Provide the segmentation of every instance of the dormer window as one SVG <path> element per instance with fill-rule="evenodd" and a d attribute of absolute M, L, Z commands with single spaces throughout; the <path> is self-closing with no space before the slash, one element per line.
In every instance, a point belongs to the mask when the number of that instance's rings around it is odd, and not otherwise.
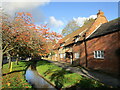
<path fill-rule="evenodd" d="M 60 46 L 63 47 L 64 45 L 64 43 L 61 43 Z"/>
<path fill-rule="evenodd" d="M 79 37 L 81 36 L 77 35 L 73 38 L 75 38 L 74 41 L 76 42 L 81 38 Z"/>
<path fill-rule="evenodd" d="M 79 37 L 75 39 L 75 41 L 76 43 L 79 39 Z"/>
<path fill-rule="evenodd" d="M 61 42 L 60 45 L 62 48 L 64 46 L 65 42 Z"/>

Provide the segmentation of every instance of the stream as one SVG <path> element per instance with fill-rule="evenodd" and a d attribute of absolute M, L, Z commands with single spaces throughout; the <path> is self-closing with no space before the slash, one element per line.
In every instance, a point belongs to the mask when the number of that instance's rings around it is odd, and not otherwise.
<path fill-rule="evenodd" d="M 26 71 L 25 78 L 26 76 L 26 79 L 28 82 L 29 83 L 35 88 L 43 88 L 48 90 L 52 88 L 53 90 L 57 90 L 51 83 L 44 79 L 45 78 L 41 76 L 37 71 L 38 70 L 32 70 L 30 65 L 29 67 Z"/>

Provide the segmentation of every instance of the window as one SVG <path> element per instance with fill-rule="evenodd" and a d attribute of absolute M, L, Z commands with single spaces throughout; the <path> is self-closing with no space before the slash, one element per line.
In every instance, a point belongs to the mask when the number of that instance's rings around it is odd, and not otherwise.
<path fill-rule="evenodd" d="M 76 59 L 78 59 L 80 55 L 78 54 L 80 53 L 76 53 L 74 54 Z"/>
<path fill-rule="evenodd" d="M 75 40 L 76 43 L 79 39 L 79 38 L 78 36 Z"/>
<path fill-rule="evenodd" d="M 100 59 L 104 59 L 104 51 L 94 51 L 94 58 Z"/>
<path fill-rule="evenodd" d="M 63 56 L 63 58 L 66 58 L 66 53 L 64 53 Z"/>
<path fill-rule="evenodd" d="M 63 58 L 63 54 L 60 54 L 60 58 Z"/>
<path fill-rule="evenodd" d="M 66 54 L 65 53 L 61 53 L 60 56 L 60 58 L 65 58 Z"/>
<path fill-rule="evenodd" d="M 55 57 L 57 57 L 57 54 L 55 54 Z"/>
<path fill-rule="evenodd" d="M 63 43 L 59 45 L 62 47 L 65 45 Z"/>

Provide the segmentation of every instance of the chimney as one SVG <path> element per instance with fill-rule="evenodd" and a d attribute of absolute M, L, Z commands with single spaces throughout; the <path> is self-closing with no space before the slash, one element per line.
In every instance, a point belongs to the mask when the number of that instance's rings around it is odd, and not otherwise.
<path fill-rule="evenodd" d="M 103 13 L 100 9 L 97 14 L 97 17 L 92 25 L 86 33 L 86 38 L 87 38 L 91 35 L 103 24 L 108 22 L 107 18 L 104 16 L 104 11 Z"/>
<path fill-rule="evenodd" d="M 102 16 L 104 16 L 104 11 L 103 13 L 100 9 L 97 14 L 97 17 Z"/>

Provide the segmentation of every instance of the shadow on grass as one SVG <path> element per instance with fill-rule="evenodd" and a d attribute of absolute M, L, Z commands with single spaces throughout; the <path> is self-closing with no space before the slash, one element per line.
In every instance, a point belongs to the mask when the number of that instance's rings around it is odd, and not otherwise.
<path fill-rule="evenodd" d="M 36 67 L 38 67 L 44 65 L 48 66 L 52 64 L 52 63 L 46 60 L 42 59 L 38 60 L 38 61 L 36 65 Z"/>
<path fill-rule="evenodd" d="M 77 89 L 83 90 L 89 88 L 87 89 L 92 88 L 111 88 L 108 86 L 106 86 L 103 84 L 94 80 L 90 79 L 84 77 L 84 78 L 74 85 L 70 87 L 66 88 L 66 90 L 79 90 Z"/>
<path fill-rule="evenodd" d="M 54 81 L 55 84 L 57 89 L 61 89 L 64 85 L 64 84 L 67 80 L 68 79 L 64 77 L 66 76 L 64 75 L 72 73 L 69 71 L 67 71 L 64 69 L 57 70 L 55 67 L 52 67 L 50 68 L 44 73 L 46 77 L 47 75 L 51 76 L 49 77 L 50 81 Z M 82 89 L 87 88 L 108 88 L 110 87 L 106 86 L 103 84 L 95 80 L 84 77 L 83 76 L 81 80 L 78 80 L 78 82 L 71 86 L 65 89 L 74 90 L 72 89 L 77 90 L 75 89 L 79 90 L 77 89 L 81 88 L 79 89 L 84 88 Z"/>
<path fill-rule="evenodd" d="M 26 71 L 24 70 L 18 70 L 14 71 L 11 72 L 7 73 L 6 73 L 1 76 L 3 76 L 13 73 L 17 72 Z"/>
<path fill-rule="evenodd" d="M 6 73 L 1 76 L 3 76 L 17 72 L 26 71 L 27 69 L 31 64 L 31 62 L 29 61 L 21 61 L 19 62 L 24 62 L 24 65 L 23 63 L 24 66 L 20 65 L 19 64 L 17 68 L 22 67 L 26 67 L 20 70 L 14 70 L 11 72 Z M 13 68 L 14 68 L 14 67 L 13 66 Z M 24 72 L 24 74 L 25 74 L 25 73 Z"/>
<path fill-rule="evenodd" d="M 65 82 L 65 80 L 67 80 L 67 78 L 65 78 L 64 74 L 65 75 L 71 73 L 69 72 L 64 69 L 57 70 L 57 69 L 53 67 L 49 69 L 44 73 L 46 75 L 44 76 L 50 75 L 49 79 L 51 80 L 49 81 L 54 81 L 55 85 L 55 86 L 58 90 L 62 88 Z"/>

